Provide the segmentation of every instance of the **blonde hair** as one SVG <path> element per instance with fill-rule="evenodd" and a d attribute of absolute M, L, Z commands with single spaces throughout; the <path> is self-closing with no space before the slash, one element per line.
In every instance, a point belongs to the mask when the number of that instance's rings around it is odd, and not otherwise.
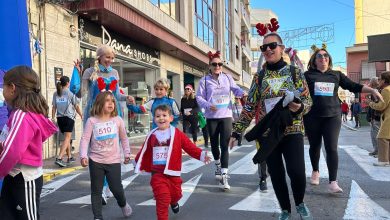
<path fill-rule="evenodd" d="M 112 53 L 114 56 L 115 58 L 115 53 L 114 49 L 107 45 L 103 44 L 99 46 L 96 51 L 96 58 L 94 68 L 96 73 L 97 72 L 99 71 L 99 59 L 103 56 L 108 53 Z"/>
<path fill-rule="evenodd" d="M 102 114 L 103 113 L 103 109 L 106 101 L 106 97 L 111 96 L 114 102 L 114 111 L 110 113 L 112 114 L 109 116 L 114 117 L 118 115 L 117 109 L 116 102 L 114 95 L 109 91 L 105 91 L 98 94 L 94 103 L 91 110 L 90 115 L 93 116 L 98 116 Z"/>
<path fill-rule="evenodd" d="M 170 87 L 170 81 L 168 79 L 164 78 L 160 78 L 159 81 L 158 79 L 154 85 L 154 88 L 161 87 L 165 88 L 168 91 Z"/>

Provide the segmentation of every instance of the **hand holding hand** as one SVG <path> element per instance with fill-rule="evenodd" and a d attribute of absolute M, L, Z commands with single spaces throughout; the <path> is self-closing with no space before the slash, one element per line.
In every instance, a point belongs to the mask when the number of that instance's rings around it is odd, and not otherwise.
<path fill-rule="evenodd" d="M 88 166 L 88 162 L 87 158 L 82 158 L 81 161 L 81 166 L 83 167 L 87 167 Z"/>
<path fill-rule="evenodd" d="M 126 100 L 128 104 L 133 105 L 135 104 L 135 100 L 134 97 L 129 95 L 130 96 L 127 96 Z"/>

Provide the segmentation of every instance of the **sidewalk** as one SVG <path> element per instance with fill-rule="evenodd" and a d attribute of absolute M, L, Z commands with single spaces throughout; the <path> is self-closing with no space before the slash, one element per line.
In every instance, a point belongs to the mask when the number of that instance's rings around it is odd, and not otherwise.
<path fill-rule="evenodd" d="M 55 164 L 55 157 L 47 159 L 44 160 L 43 173 L 44 171 L 43 177 L 44 183 L 50 181 L 54 178 L 58 176 L 65 175 L 78 170 L 82 169 L 86 169 L 88 168 L 84 168 L 80 165 L 79 154 L 77 153 L 72 155 L 76 160 L 75 162 L 71 163 L 69 163 L 67 167 L 62 168 Z M 131 143 L 131 158 L 134 158 L 138 152 L 141 148 L 143 143 Z M 198 147 L 204 144 L 204 142 L 203 137 L 200 137 L 197 143 Z M 68 160 L 66 154 L 63 158 L 64 161 Z"/>

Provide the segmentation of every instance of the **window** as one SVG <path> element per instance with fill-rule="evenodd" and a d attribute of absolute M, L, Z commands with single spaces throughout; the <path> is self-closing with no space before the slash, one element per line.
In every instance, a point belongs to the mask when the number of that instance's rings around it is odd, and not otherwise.
<path fill-rule="evenodd" d="M 149 0 L 151 3 L 159 8 L 160 8 L 160 10 L 164 12 L 174 19 L 177 20 L 179 20 L 179 16 L 177 15 L 176 17 L 176 7 L 178 7 L 179 1 L 173 0 Z"/>
<path fill-rule="evenodd" d="M 217 41 L 216 32 L 216 27 L 215 23 L 216 19 L 216 5 L 215 0 L 195 0 L 195 4 L 194 25 L 194 31 L 195 35 L 209 46 L 212 48 L 216 48 L 217 46 L 216 39 Z"/>
<path fill-rule="evenodd" d="M 232 1 L 226 0 L 225 1 L 225 28 L 224 37 L 225 51 L 224 49 L 225 59 L 227 61 L 232 61 L 232 59 L 231 52 L 232 54 L 231 47 L 232 35 L 231 26 L 231 7 L 230 2 Z"/>

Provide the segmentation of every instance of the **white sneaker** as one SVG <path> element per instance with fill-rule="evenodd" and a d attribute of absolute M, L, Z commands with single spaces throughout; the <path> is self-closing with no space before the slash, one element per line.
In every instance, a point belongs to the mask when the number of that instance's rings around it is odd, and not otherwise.
<path fill-rule="evenodd" d="M 131 206 L 127 203 L 126 204 L 124 207 L 121 207 L 122 211 L 124 217 L 128 217 L 132 214 L 132 210 Z"/>
<path fill-rule="evenodd" d="M 222 178 L 220 182 L 222 185 L 224 190 L 227 191 L 225 190 L 230 190 L 230 186 L 228 182 L 228 180 L 230 177 L 225 173 L 223 173 L 222 176 Z"/>

